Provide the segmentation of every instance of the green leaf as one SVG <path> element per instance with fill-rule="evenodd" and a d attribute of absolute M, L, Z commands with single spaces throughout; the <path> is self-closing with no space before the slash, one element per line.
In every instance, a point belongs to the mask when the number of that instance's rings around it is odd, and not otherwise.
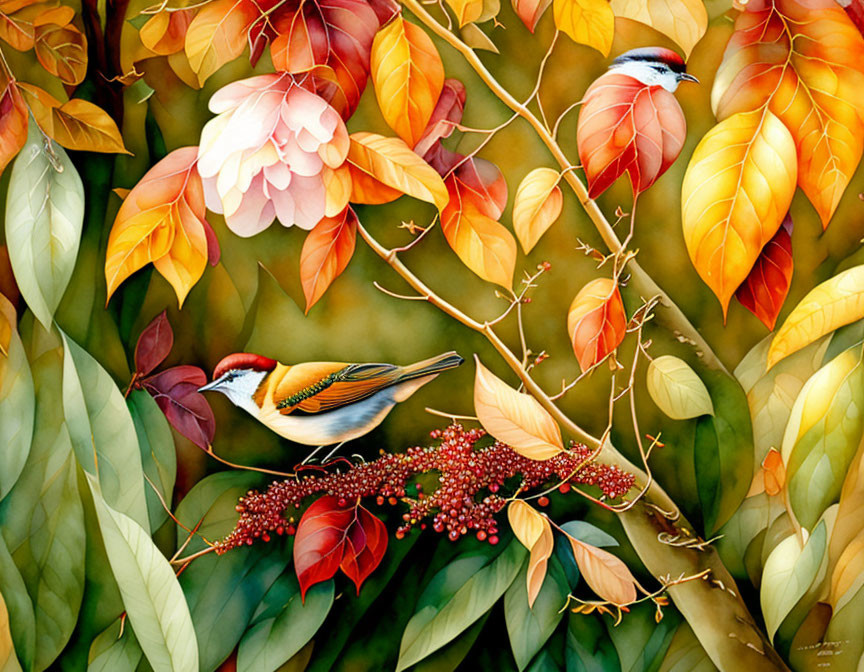
<path fill-rule="evenodd" d="M 609 635 L 618 653 L 622 672 L 647 672 L 656 670 L 663 658 L 682 619 L 679 613 L 673 609 L 665 609 L 663 619 L 657 624 L 655 620 L 655 606 L 649 602 L 635 606 L 619 625 L 614 626 L 610 620 L 605 621 Z"/>
<path fill-rule="evenodd" d="M 36 124 L 30 121 L 27 141 L 13 165 L 6 204 L 5 229 L 11 265 L 22 296 L 38 319 L 46 327 L 50 326 L 53 316 L 71 278 L 80 242 L 84 212 L 84 195 L 82 182 L 74 166 L 63 148 L 42 136 Z"/>
<path fill-rule="evenodd" d="M 796 400 L 783 438 L 782 451 L 786 467 L 789 498 L 793 511 L 803 527 L 811 530 L 824 510 L 839 497 L 843 481 L 864 434 L 864 365 L 861 360 L 864 346 L 858 345 L 843 352 L 813 374 L 801 390 Z"/>
<path fill-rule="evenodd" d="M 649 394 L 657 406 L 670 418 L 680 420 L 693 418 L 703 415 L 713 415 L 714 411 L 712 402 L 705 384 L 687 363 L 677 357 L 670 355 L 665 355 L 653 359 L 648 367 L 646 381 Z"/>
<path fill-rule="evenodd" d="M 16 655 L 10 628 L 10 619 L 2 593 L 0 591 L 0 672 L 21 672 L 21 667 Z"/>
<path fill-rule="evenodd" d="M 332 606 L 334 597 L 334 585 L 332 581 L 316 584 L 306 594 L 305 605 L 301 600 L 298 581 L 292 573 L 282 575 L 270 588 L 256 611 L 251 628 L 244 634 L 239 646 L 237 665 L 237 672 L 274 672 L 298 652 L 310 641 L 324 621 Z"/>
<path fill-rule="evenodd" d="M 431 604 L 421 608 L 414 616 L 403 634 L 397 670 L 399 672 L 421 660 L 453 639 L 489 610 L 507 589 L 516 577 L 527 553 L 522 544 L 514 540 L 495 560 L 472 575 L 439 610 Z M 426 621 L 421 628 L 411 627 L 416 619 Z"/>
<path fill-rule="evenodd" d="M 585 521 L 577 520 L 566 522 L 560 526 L 562 530 L 574 538 L 585 543 L 598 547 L 615 547 L 619 545 L 618 541 L 611 535 L 592 524 Z"/>
<path fill-rule="evenodd" d="M 143 653 L 128 620 L 121 636 L 121 620 L 117 619 L 93 640 L 89 652 L 87 672 L 134 672 L 141 661 Z"/>
<path fill-rule="evenodd" d="M 24 668 L 28 670 L 32 667 L 35 645 L 35 619 L 33 606 L 22 578 L 7 548 L 2 536 L 0 536 L 0 591 L 5 599 L 5 605 L 9 615 L 11 634 L 17 656 Z"/>
<path fill-rule="evenodd" d="M 0 501 L 8 494 L 22 472 L 29 453 L 34 428 L 35 398 L 34 386 L 30 369 L 19 334 L 13 327 L 9 344 L 8 356 L 0 355 L 0 447 Z M 4 300 L 0 294 L 0 300 Z"/>
<path fill-rule="evenodd" d="M 716 672 L 716 668 L 704 650 L 687 622 L 683 620 L 674 635 L 658 672 Z"/>
<path fill-rule="evenodd" d="M 0 504 L 0 530 L 33 601 L 35 620 L 35 640 L 38 644 L 34 656 L 33 669 L 40 672 L 51 664 L 67 643 L 75 627 L 84 589 L 85 537 L 82 505 L 78 489 L 75 458 L 67 429 L 63 420 L 61 395 L 62 351 L 60 337 L 43 329 L 26 315 L 21 324 L 22 339 L 27 349 L 33 375 L 36 398 L 35 430 L 30 454 L 20 477 L 10 493 Z"/>
<path fill-rule="evenodd" d="M 717 542 L 716 546 L 727 568 L 737 578 L 747 579 L 747 573 L 744 563 L 746 549 L 759 533 L 764 530 L 781 514 L 786 511 L 779 497 L 770 497 L 763 492 L 746 499 L 726 524 L 722 526 L 718 532 L 721 537 Z"/>
<path fill-rule="evenodd" d="M 760 590 L 760 602 L 769 638 L 773 639 L 775 633 L 796 603 L 807 591 L 815 579 L 825 553 L 827 540 L 826 523 L 821 521 L 803 547 L 797 535 L 789 536 L 774 548 L 765 563 Z"/>
<path fill-rule="evenodd" d="M 88 480 L 109 560 L 131 623 L 141 648 L 155 672 L 198 672 L 198 650 L 191 618 L 182 591 L 172 568 L 143 528 L 130 517 L 110 507 L 99 490 L 98 482 L 91 475 Z"/>
<path fill-rule="evenodd" d="M 98 477 L 101 494 L 111 508 L 131 518 L 149 533 L 150 529 L 144 486 L 143 472 L 135 427 L 122 394 L 112 379 L 93 357 L 61 332 L 64 344 L 64 358 L 62 391 L 66 422 L 78 462 L 87 473 Z"/>
<path fill-rule="evenodd" d="M 597 615 L 570 614 L 568 622 L 567 643 L 565 654 L 568 672 L 620 672 L 621 668 L 616 650 L 608 636 L 602 623 Z"/>
<path fill-rule="evenodd" d="M 177 472 L 176 453 L 172 433 L 167 420 L 151 395 L 142 390 L 133 390 L 126 402 L 133 421 L 138 440 L 144 473 L 158 489 L 164 501 L 170 506 Z M 169 516 L 156 493 L 148 482 L 144 487 L 150 522 L 150 530 L 158 530 Z"/>
<path fill-rule="evenodd" d="M 412 672 L 454 672 L 464 660 L 477 640 L 489 616 L 489 611 L 469 628 L 447 644 L 425 658 L 412 668 Z"/>
<path fill-rule="evenodd" d="M 567 602 L 567 596 L 570 592 L 566 577 L 558 561 L 553 557 L 549 563 L 547 573 L 533 607 L 528 607 L 527 578 L 527 565 L 518 575 L 505 594 L 504 601 L 505 619 L 511 647 L 519 670 L 525 669 L 551 636 L 563 616 L 563 609 Z"/>

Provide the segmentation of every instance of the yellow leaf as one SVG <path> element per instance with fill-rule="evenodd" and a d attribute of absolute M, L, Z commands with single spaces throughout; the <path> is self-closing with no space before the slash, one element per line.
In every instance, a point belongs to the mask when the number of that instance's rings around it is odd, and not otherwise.
<path fill-rule="evenodd" d="M 580 571 L 588 584 L 595 593 L 603 599 L 613 604 L 620 606 L 632 603 L 636 598 L 636 587 L 635 580 L 627 567 L 620 559 L 608 552 L 585 543 L 567 535 L 571 545 L 575 559 Z"/>
<path fill-rule="evenodd" d="M 797 176 L 795 144 L 790 133 L 779 119 L 767 109 L 754 112 L 736 114 L 722 121 L 705 135 L 693 153 L 682 186 L 682 225 L 689 255 L 698 273 L 720 301 L 725 319 L 729 302 L 739 285 L 745 280 L 764 246 L 774 236 L 787 212 L 795 190 Z"/>
<path fill-rule="evenodd" d="M 460 27 L 472 22 L 478 20 L 483 12 L 484 4 L 483 0 L 445 0 L 456 15 Z"/>
<path fill-rule="evenodd" d="M 518 392 L 509 386 L 483 366 L 475 354 L 476 372 L 474 391 L 474 405 L 477 416 L 483 426 L 493 437 L 510 446 L 518 453 L 530 459 L 545 460 L 555 456 L 563 450 L 563 443 L 559 427 L 553 418 L 532 396 Z"/>
<path fill-rule="evenodd" d="M 530 505 L 522 500 L 517 499 L 510 502 L 507 509 L 508 521 L 517 539 L 530 551 L 543 534 L 544 526 L 548 525 L 548 521 Z"/>
<path fill-rule="evenodd" d="M 524 177 L 517 190 L 513 207 L 512 218 L 514 230 L 526 254 L 528 254 L 542 236 L 560 215 L 563 204 L 563 195 L 558 185 L 559 173 L 553 169 L 541 167 L 533 170 Z"/>
<path fill-rule="evenodd" d="M 440 175 L 399 138 L 390 138 L 367 132 L 351 133 L 351 141 L 347 159 L 354 169 L 382 183 L 389 188 L 433 204 L 441 211 L 449 201 L 448 191 Z M 363 203 L 362 194 L 357 194 L 356 189 L 352 193 L 351 201 Z"/>
<path fill-rule="evenodd" d="M 852 599 L 864 583 L 864 532 L 852 540 L 840 555 L 831 578 L 831 586 L 828 600 L 836 613 Z"/>
<path fill-rule="evenodd" d="M 199 216 L 203 218 L 203 212 L 197 213 L 192 210 L 185 198 L 180 198 L 173 207 L 171 215 L 175 232 L 172 243 L 166 254 L 154 260 L 154 267 L 174 288 L 181 308 L 189 291 L 202 276 L 207 264 L 207 240 L 204 227 Z"/>
<path fill-rule="evenodd" d="M 322 167 L 321 175 L 325 191 L 325 217 L 334 217 L 341 213 L 349 203 L 352 189 L 352 178 L 349 166 L 344 164 L 335 170 L 326 165 Z"/>
<path fill-rule="evenodd" d="M 404 20 L 400 15 L 377 33 L 372 46 L 371 59 L 371 75 L 379 107 L 386 122 L 409 146 L 414 147 L 422 136 L 430 119 L 443 87 L 444 79 L 444 69 L 439 55 L 432 41 L 421 28 Z"/>
<path fill-rule="evenodd" d="M 611 0 L 611 7 L 616 17 L 630 19 L 647 25 L 664 34 L 681 46 L 688 58 L 694 47 L 704 35 L 708 25 L 708 15 L 702 0 Z"/>
<path fill-rule="evenodd" d="M 590 46 L 598 50 L 605 56 L 609 55 L 614 35 L 614 14 L 607 0 L 553 0 L 553 10 L 555 26 L 576 42 Z"/>
<path fill-rule="evenodd" d="M 35 24 L 35 53 L 40 63 L 47 71 L 56 76 L 64 83 L 70 85 L 76 85 L 82 82 L 86 74 L 87 68 L 87 41 L 85 37 L 73 24 L 59 25 L 52 23 L 39 25 L 38 20 Z"/>
<path fill-rule="evenodd" d="M 687 363 L 675 356 L 665 355 L 652 360 L 648 368 L 646 380 L 648 392 L 655 404 L 670 418 L 679 420 L 714 414 L 713 404 L 707 389 L 702 381 Z"/>
<path fill-rule="evenodd" d="M 261 18 L 261 12 L 253 0 L 216 0 L 203 6 L 188 27 L 185 42 L 185 51 L 192 69 L 197 74 L 200 85 L 223 65 L 233 60 L 242 54 L 247 44 L 247 32 L 251 25 Z"/>
<path fill-rule="evenodd" d="M 772 340 L 768 353 L 767 364 L 769 369 L 782 359 L 806 346 L 826 334 L 842 326 L 858 320 L 864 317 L 864 264 L 844 271 L 817 286 L 807 294 L 789 315 Z"/>
<path fill-rule="evenodd" d="M 546 575 L 548 560 L 554 549 L 554 539 L 550 523 L 546 518 L 542 518 L 543 525 L 541 534 L 531 550 L 526 578 L 527 583 L 528 603 L 529 608 L 532 607 L 542 587 Z"/>

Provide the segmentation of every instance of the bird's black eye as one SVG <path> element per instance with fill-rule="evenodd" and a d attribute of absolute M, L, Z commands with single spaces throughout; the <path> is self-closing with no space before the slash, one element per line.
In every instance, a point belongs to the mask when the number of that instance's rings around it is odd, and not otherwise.
<path fill-rule="evenodd" d="M 662 74 L 666 72 L 667 70 L 664 66 L 656 65 L 652 66 L 651 67 L 657 72 Z"/>
<path fill-rule="evenodd" d="M 237 373 L 232 371 L 226 374 L 225 379 L 224 377 L 225 382 L 230 382 L 234 380 L 237 376 L 238 375 Z"/>

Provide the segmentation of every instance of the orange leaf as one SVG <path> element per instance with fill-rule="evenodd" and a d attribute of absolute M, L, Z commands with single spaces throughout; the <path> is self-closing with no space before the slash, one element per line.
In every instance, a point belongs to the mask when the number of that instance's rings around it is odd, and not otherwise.
<path fill-rule="evenodd" d="M 779 494 L 782 490 L 784 486 L 786 478 L 786 470 L 783 461 L 782 454 L 777 450 L 771 447 L 762 463 L 762 471 L 765 491 L 770 497 Z"/>
<path fill-rule="evenodd" d="M 552 0 L 511 0 L 515 12 L 530 31 L 534 33 L 537 23 L 543 14 L 552 2 Z"/>
<path fill-rule="evenodd" d="M 816 209 L 826 227 L 859 163 L 864 145 L 864 39 L 840 6 L 832 0 L 753 0 L 745 5 L 739 15 L 714 82 L 711 105 L 720 121 L 740 112 L 752 111 L 767 105 L 791 132 L 797 152 L 797 181 Z"/>
<path fill-rule="evenodd" d="M 793 262 L 791 237 L 792 221 L 788 213 L 782 225 L 774 236 L 765 246 L 747 278 L 736 292 L 736 297 L 740 303 L 762 321 L 769 330 L 773 330 L 778 316 L 789 290 L 793 271 Z"/>
<path fill-rule="evenodd" d="M 113 119 L 103 110 L 90 102 L 74 98 L 62 104 L 47 92 L 33 85 L 20 83 L 19 87 L 37 123 L 42 130 L 64 147 L 75 150 L 108 153 L 129 153 L 125 148 L 119 131 Z"/>
<path fill-rule="evenodd" d="M 151 51 L 159 55 L 170 55 L 184 50 L 186 34 L 194 16 L 194 10 L 182 10 L 180 11 L 162 11 L 152 16 L 140 29 L 139 36 L 144 46 Z"/>
<path fill-rule="evenodd" d="M 720 301 L 725 317 L 731 297 L 749 274 L 764 247 L 776 233 L 790 205 L 796 184 L 795 144 L 788 130 L 774 114 L 765 108 L 760 111 L 736 114 L 722 121 L 705 135 L 693 153 L 682 184 L 682 225 L 688 252 L 695 268 Z"/>
<path fill-rule="evenodd" d="M 305 312 L 308 313 L 311 308 L 321 297 L 335 279 L 344 271 L 352 257 L 355 247 L 357 224 L 357 216 L 350 207 L 346 207 L 343 212 L 334 218 L 325 217 L 307 235 L 300 256 L 300 277 L 307 303 Z"/>
<path fill-rule="evenodd" d="M 568 330 L 573 348 L 583 373 L 603 360 L 619 346 L 623 340 L 626 332 L 626 316 L 621 296 L 616 281 L 606 278 L 598 278 L 587 283 L 578 293 L 571 304 L 568 314 Z"/>
<path fill-rule="evenodd" d="M 386 122 L 409 146 L 414 147 L 422 136 L 439 99 L 444 84 L 444 69 L 439 55 L 432 41 L 422 29 L 412 23 L 404 21 L 400 15 L 378 32 L 373 43 L 371 57 L 371 75 L 380 109 Z"/>
<path fill-rule="evenodd" d="M 275 29 L 280 33 L 271 46 L 271 54 L 274 65 L 280 69 L 294 73 L 301 73 L 312 69 L 317 66 L 326 64 L 329 56 L 328 37 L 326 31 L 322 30 L 323 18 L 317 3 L 301 3 L 295 11 L 280 17 Z"/>
<path fill-rule="evenodd" d="M 563 205 L 563 196 L 558 183 L 560 176 L 558 172 L 549 168 L 537 168 L 528 173 L 519 185 L 515 197 L 512 214 L 514 230 L 526 254 L 530 252 L 542 236 L 560 215 Z"/>
<path fill-rule="evenodd" d="M 510 502 L 507 508 L 508 521 L 517 539 L 530 551 L 543 534 L 544 525 L 548 525 L 548 521 L 530 505 L 523 500 L 515 499 Z"/>
<path fill-rule="evenodd" d="M 0 68 L 0 174 L 25 144 L 28 130 L 28 113 L 22 97 L 14 80 L 8 79 L 4 71 Z"/>
<path fill-rule="evenodd" d="M 35 26 L 35 53 L 40 63 L 47 71 L 56 76 L 65 84 L 76 85 L 83 81 L 87 68 L 87 42 L 85 36 L 72 24 L 63 26 L 52 23 L 41 24 L 37 22 Z"/>
<path fill-rule="evenodd" d="M 121 206 L 109 236 L 105 268 L 109 299 L 120 284 L 133 273 L 151 262 L 173 286 L 181 306 L 188 292 L 203 273 L 207 259 L 207 227 L 202 183 L 196 168 L 197 147 L 185 147 L 172 152 L 151 168 L 131 191 Z"/>
<path fill-rule="evenodd" d="M 554 544 L 554 539 L 550 523 L 544 516 L 542 532 L 536 543 L 532 546 L 527 571 L 527 581 L 528 607 L 532 607 L 542 587 L 547 571 L 548 560 L 553 552 Z"/>
<path fill-rule="evenodd" d="M 580 159 L 584 167 L 589 187 L 589 198 L 595 198 L 627 171 L 635 197 L 647 189 L 676 161 L 686 137 L 686 124 L 682 110 L 673 94 L 659 86 L 648 86 L 627 75 L 610 73 L 596 80 L 585 94 L 579 116 L 577 130 L 577 140 Z"/>
<path fill-rule="evenodd" d="M 185 51 L 191 68 L 197 75 L 201 85 L 221 67 L 241 55 L 247 45 L 247 33 L 251 25 L 262 16 L 254 0 L 214 0 L 201 8 L 188 27 L 185 40 Z"/>
<path fill-rule="evenodd" d="M 38 1 L 4 2 L 0 8 L 0 37 L 14 48 L 20 51 L 26 51 L 33 48 L 35 35 L 34 20 L 48 8 L 47 4 L 40 3 Z"/>
<path fill-rule="evenodd" d="M 636 584 L 635 579 L 624 563 L 616 556 L 604 550 L 587 544 L 567 535 L 571 545 L 575 559 L 580 571 L 591 588 L 601 598 L 618 606 L 629 604 L 636 600 Z"/>
<path fill-rule="evenodd" d="M 481 424 L 493 437 L 510 446 L 519 454 L 534 460 L 546 460 L 560 453 L 563 449 L 563 443 L 559 427 L 553 418 L 534 397 L 517 391 L 509 386 L 483 366 L 475 354 L 476 368 L 474 391 L 474 401 L 475 411 Z"/>

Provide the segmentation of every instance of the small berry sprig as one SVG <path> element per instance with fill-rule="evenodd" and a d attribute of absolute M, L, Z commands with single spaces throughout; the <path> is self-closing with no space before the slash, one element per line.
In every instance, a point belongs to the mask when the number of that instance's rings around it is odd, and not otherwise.
<path fill-rule="evenodd" d="M 249 491 L 235 507 L 241 515 L 233 531 L 214 547 L 219 554 L 242 545 L 251 545 L 256 540 L 269 541 L 272 535 L 295 534 L 294 518 L 291 514 L 306 498 L 316 494 L 338 497 L 339 505 L 365 498 L 375 498 L 378 505 L 406 503 L 409 507 L 395 536 L 401 538 L 416 525 L 426 529 L 425 519 L 432 518 L 432 529 L 454 540 L 473 532 L 479 540 L 498 544 L 498 526 L 495 516 L 509 501 L 500 492 L 506 481 L 519 474 L 518 492 L 524 493 L 550 483 L 561 482 L 559 491 L 566 493 L 572 483 L 597 486 L 609 500 L 622 496 L 634 486 L 634 476 L 616 467 L 591 461 L 594 450 L 571 441 L 570 450 L 545 461 L 535 461 L 522 456 L 500 441 L 479 449 L 474 445 L 487 434 L 483 429 L 466 429 L 456 422 L 446 428 L 432 431 L 429 436 L 438 443 L 429 447 L 411 447 L 404 453 L 384 453 L 374 461 L 356 465 L 342 473 L 314 474 L 273 482 L 265 492 Z M 417 497 L 407 497 L 406 490 L 412 477 L 432 471 L 439 472 L 439 487 L 427 495 L 416 482 Z M 548 503 L 548 499 L 542 496 L 538 503 Z"/>

